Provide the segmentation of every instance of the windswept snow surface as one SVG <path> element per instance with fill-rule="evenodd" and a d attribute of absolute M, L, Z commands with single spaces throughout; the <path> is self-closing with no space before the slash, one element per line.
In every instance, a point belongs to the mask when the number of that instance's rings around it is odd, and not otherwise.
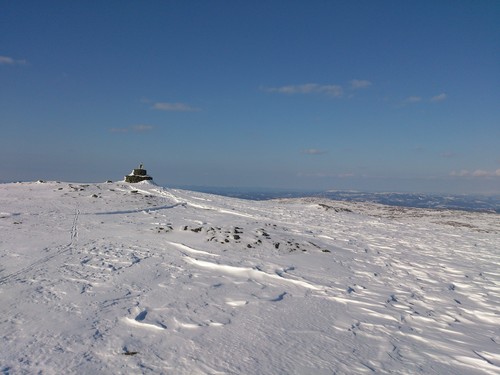
<path fill-rule="evenodd" d="M 166 189 L 147 183 L 76 184 L 51 182 L 0 184 L 0 369 L 3 374 L 39 373 L 44 374 L 333 374 L 393 373 L 404 374 L 500 374 L 500 222 L 497 214 L 398 208 L 367 203 L 337 202 L 324 199 L 295 199 L 256 202 L 178 190 Z"/>

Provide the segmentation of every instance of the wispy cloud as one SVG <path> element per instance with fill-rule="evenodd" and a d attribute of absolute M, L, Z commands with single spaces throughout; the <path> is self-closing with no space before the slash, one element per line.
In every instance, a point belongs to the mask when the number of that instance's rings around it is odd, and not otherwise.
<path fill-rule="evenodd" d="M 429 98 L 423 98 L 420 96 L 410 96 L 403 100 L 404 103 L 416 103 L 424 101 L 427 102 L 429 101 L 434 103 L 441 102 L 447 99 L 447 95 L 446 93 L 442 93 Z"/>
<path fill-rule="evenodd" d="M 115 133 L 119 133 L 140 132 L 147 132 L 153 130 L 154 128 L 152 125 L 140 124 L 136 125 L 130 126 L 129 127 L 119 128 L 112 128 L 111 127 L 110 132 Z"/>
<path fill-rule="evenodd" d="M 17 60 L 11 57 L 7 56 L 0 56 L 0 65 L 26 65 L 27 63 L 27 61 L 23 59 L 19 60 Z"/>
<path fill-rule="evenodd" d="M 268 92 L 286 94 L 292 95 L 295 94 L 324 94 L 336 97 L 341 97 L 343 94 L 343 90 L 342 86 L 338 85 L 322 85 L 315 83 L 305 83 L 307 84 L 291 85 L 284 86 L 278 87 L 263 87 L 262 90 Z"/>
<path fill-rule="evenodd" d="M 121 128 L 113 127 L 115 128 L 111 128 L 108 130 L 112 133 L 127 133 L 129 130 L 129 128 Z"/>
<path fill-rule="evenodd" d="M 360 80 L 354 79 L 350 81 L 350 86 L 353 90 L 366 88 L 372 85 L 372 82 L 371 82 L 367 80 Z"/>
<path fill-rule="evenodd" d="M 495 171 L 478 169 L 471 171 L 464 169 L 463 169 L 459 171 L 452 171 L 449 176 L 458 177 L 470 177 L 483 178 L 500 177 L 500 169 L 495 170 Z"/>
<path fill-rule="evenodd" d="M 441 157 L 446 158 L 453 158 L 457 156 L 457 154 L 453 152 L 449 151 L 441 153 Z"/>
<path fill-rule="evenodd" d="M 417 145 L 413 147 L 412 150 L 416 152 L 422 152 L 426 150 L 426 147 L 421 145 Z"/>
<path fill-rule="evenodd" d="M 288 85 L 276 87 L 261 87 L 261 90 L 272 93 L 277 93 L 291 95 L 300 94 L 304 95 L 313 94 L 322 94 L 337 97 L 342 97 L 344 94 L 344 89 L 342 85 L 330 84 L 306 83 L 304 84 Z M 354 90 L 363 89 L 372 85 L 372 81 L 364 80 L 354 79 L 349 82 L 349 89 Z"/>
<path fill-rule="evenodd" d="M 144 132 L 153 130 L 154 127 L 152 125 L 140 124 L 139 125 L 135 125 L 130 127 L 130 129 L 136 132 Z"/>
<path fill-rule="evenodd" d="M 429 100 L 432 102 L 439 102 L 443 101 L 447 99 L 447 94 L 445 93 L 441 93 L 441 94 L 434 96 Z"/>
<path fill-rule="evenodd" d="M 422 99 L 422 98 L 418 96 L 411 96 L 407 98 L 403 101 L 406 103 L 417 103 L 423 100 Z"/>
<path fill-rule="evenodd" d="M 298 172 L 296 177 L 307 178 L 350 178 L 357 177 L 356 174 L 348 172 L 346 173 L 340 173 L 318 172 Z"/>
<path fill-rule="evenodd" d="M 311 149 L 305 149 L 301 151 L 302 154 L 313 155 L 322 155 L 327 153 L 326 151 L 313 148 L 309 148 Z"/>
<path fill-rule="evenodd" d="M 193 107 L 187 104 L 178 102 L 173 103 L 169 102 L 155 102 L 151 108 L 156 110 L 167 111 L 189 112 L 193 112 L 200 111 L 200 109 L 198 108 Z"/>
<path fill-rule="evenodd" d="M 454 171 L 450 172 L 450 176 L 457 177 L 462 177 L 471 176 L 470 171 L 463 169 L 459 171 Z"/>

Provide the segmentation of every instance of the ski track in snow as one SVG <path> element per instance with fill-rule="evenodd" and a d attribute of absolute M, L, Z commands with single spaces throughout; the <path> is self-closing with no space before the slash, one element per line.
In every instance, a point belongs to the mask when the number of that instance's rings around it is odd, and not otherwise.
<path fill-rule="evenodd" d="M 475 213 L 393 208 L 379 205 L 306 199 L 254 202 L 159 187 L 148 183 L 79 184 L 50 182 L 0 185 L 0 334 L 3 345 L 0 355 L 0 370 L 5 374 L 40 373 L 259 374 L 403 373 L 408 374 L 500 374 L 500 229 L 497 215 Z"/>
<path fill-rule="evenodd" d="M 61 255 L 69 251 L 75 244 L 78 238 L 78 230 L 77 228 L 80 211 L 76 209 L 74 214 L 72 226 L 70 232 L 70 242 L 56 250 L 49 255 L 37 260 L 25 267 L 19 270 L 7 275 L 0 278 L 0 285 L 4 284 L 13 278 L 18 278 L 26 273 L 44 265 L 46 263 L 52 260 L 56 257 Z"/>

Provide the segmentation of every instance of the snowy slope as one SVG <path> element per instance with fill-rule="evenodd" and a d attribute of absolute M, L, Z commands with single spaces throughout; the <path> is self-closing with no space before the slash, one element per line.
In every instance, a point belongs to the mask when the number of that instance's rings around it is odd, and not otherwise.
<path fill-rule="evenodd" d="M 34 373 L 53 374 L 333 374 L 393 373 L 404 374 L 500 374 L 500 217 L 494 214 L 397 208 L 365 203 L 353 203 L 314 199 L 299 199 L 256 202 L 158 187 L 150 183 L 77 184 L 51 182 L 0 184 L 0 368 L 4 374 Z"/>

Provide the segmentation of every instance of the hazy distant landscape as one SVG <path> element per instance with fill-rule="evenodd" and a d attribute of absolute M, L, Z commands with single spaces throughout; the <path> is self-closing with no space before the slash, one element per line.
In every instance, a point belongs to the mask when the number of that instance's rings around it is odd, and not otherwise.
<path fill-rule="evenodd" d="M 333 191 L 319 192 L 293 191 L 266 189 L 257 189 L 202 187 L 185 187 L 197 191 L 204 192 L 226 196 L 252 200 L 263 200 L 283 198 L 315 197 L 343 201 L 380 203 L 385 205 L 396 206 L 420 208 L 447 209 L 500 213 L 500 195 L 466 195 L 415 193 L 367 192 L 347 191 Z"/>

